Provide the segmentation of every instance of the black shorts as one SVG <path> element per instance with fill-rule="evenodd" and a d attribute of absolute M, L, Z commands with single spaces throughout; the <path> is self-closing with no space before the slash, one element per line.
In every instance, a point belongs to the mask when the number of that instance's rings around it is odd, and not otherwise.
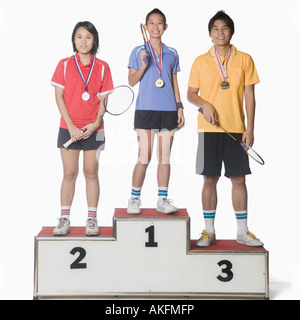
<path fill-rule="evenodd" d="M 177 111 L 156 111 L 140 110 L 136 110 L 135 112 L 134 125 L 134 129 L 157 129 L 160 131 L 164 129 L 170 130 L 177 129 L 178 123 L 178 116 Z"/>
<path fill-rule="evenodd" d="M 221 176 L 222 162 L 224 162 L 225 172 L 225 177 L 240 176 L 251 174 L 248 155 L 243 150 L 240 145 L 225 133 L 202 133 L 198 133 L 198 146 L 196 164 L 196 173 L 201 175 L 210 176 Z M 243 138 L 241 133 L 230 133 L 239 141 Z"/>
<path fill-rule="evenodd" d="M 72 143 L 68 148 L 69 149 L 84 150 L 82 151 L 93 150 L 98 150 L 100 146 L 100 151 L 104 150 L 105 146 L 105 141 L 104 130 L 100 130 L 102 131 L 97 131 L 92 134 L 88 139 L 82 139 Z M 71 138 L 68 130 L 66 129 L 60 128 L 59 130 L 57 142 L 57 147 L 60 148 L 64 148 L 63 145 L 65 143 Z"/>

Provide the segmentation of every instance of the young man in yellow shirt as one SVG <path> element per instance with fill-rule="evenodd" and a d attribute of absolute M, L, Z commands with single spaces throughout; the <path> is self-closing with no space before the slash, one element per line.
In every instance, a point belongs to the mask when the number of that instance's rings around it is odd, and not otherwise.
<path fill-rule="evenodd" d="M 198 118 L 198 148 L 196 164 L 196 173 L 204 176 L 204 183 L 202 193 L 203 212 L 205 223 L 205 229 L 197 242 L 197 246 L 209 246 L 216 242 L 214 223 L 217 204 L 217 184 L 221 174 L 222 162 L 224 162 L 225 174 L 232 181 L 232 200 L 237 222 L 237 242 L 251 246 L 263 246 L 262 242 L 249 232 L 247 224 L 247 192 L 245 176 L 251 173 L 248 158 L 238 143 L 232 139 L 213 123 L 216 121 L 236 138 L 252 146 L 254 141 L 255 94 L 254 87 L 259 80 L 254 63 L 250 55 L 239 51 L 230 43 L 234 32 L 234 21 L 223 11 L 219 11 L 209 22 L 209 34 L 214 45 L 208 52 L 196 58 L 192 67 L 189 80 L 188 97 L 189 102 L 203 109 L 203 116 L 199 111 Z M 247 120 L 247 125 L 245 126 L 245 118 L 243 104 L 244 97 Z"/>

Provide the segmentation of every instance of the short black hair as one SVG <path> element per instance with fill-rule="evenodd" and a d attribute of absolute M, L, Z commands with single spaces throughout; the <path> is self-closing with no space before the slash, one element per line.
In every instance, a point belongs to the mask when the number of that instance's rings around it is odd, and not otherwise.
<path fill-rule="evenodd" d="M 147 14 L 146 19 L 146 25 L 149 19 L 152 14 L 158 14 L 162 16 L 164 23 L 165 25 L 166 23 L 166 17 L 164 13 L 160 10 L 156 8 L 154 9 L 150 12 Z"/>
<path fill-rule="evenodd" d="M 72 35 L 72 37 L 73 51 L 76 52 L 78 51 L 75 45 L 75 35 L 78 28 L 82 27 L 84 28 L 91 33 L 94 37 L 94 44 L 91 51 L 91 54 L 96 55 L 97 51 L 98 53 L 99 45 L 99 37 L 98 32 L 94 25 L 91 22 L 87 21 L 81 21 L 83 22 L 78 22 L 74 28 Z"/>
<path fill-rule="evenodd" d="M 209 33 L 211 33 L 212 28 L 216 20 L 220 20 L 224 21 L 227 26 L 228 26 L 231 31 L 231 35 L 233 35 L 235 30 L 234 25 L 234 23 L 232 19 L 224 12 L 226 11 L 220 10 L 222 11 L 218 11 L 210 20 L 208 26 Z"/>

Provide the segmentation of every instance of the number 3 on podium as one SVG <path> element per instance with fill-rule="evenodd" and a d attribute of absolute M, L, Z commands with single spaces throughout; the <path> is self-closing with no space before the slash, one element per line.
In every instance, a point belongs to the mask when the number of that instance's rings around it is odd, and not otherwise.
<path fill-rule="evenodd" d="M 227 267 L 222 269 L 222 273 L 224 273 L 228 276 L 224 277 L 220 275 L 216 278 L 219 280 L 223 282 L 228 282 L 232 280 L 233 278 L 233 274 L 231 270 L 232 268 L 232 263 L 230 261 L 226 260 L 221 260 L 223 261 L 218 262 L 218 264 L 220 267 L 224 265 Z"/>

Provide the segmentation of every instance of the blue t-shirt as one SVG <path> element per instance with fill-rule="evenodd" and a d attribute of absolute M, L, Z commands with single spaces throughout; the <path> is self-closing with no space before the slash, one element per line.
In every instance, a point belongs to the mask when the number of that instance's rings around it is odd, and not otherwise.
<path fill-rule="evenodd" d="M 178 52 L 175 49 L 168 47 L 164 44 L 162 46 L 162 65 L 161 76 L 159 76 L 148 42 L 146 46 L 147 53 L 149 54 L 149 64 L 139 83 L 139 93 L 136 102 L 136 110 L 170 111 L 177 111 L 176 104 L 172 82 L 172 75 L 180 71 Z M 140 55 L 142 50 L 145 50 L 143 45 L 134 48 L 130 56 L 128 67 L 137 70 L 139 70 L 141 66 Z M 164 85 L 160 88 L 156 87 L 155 83 L 159 78 L 164 81 Z M 160 66 L 160 56 L 154 50 L 154 52 L 158 66 Z"/>

